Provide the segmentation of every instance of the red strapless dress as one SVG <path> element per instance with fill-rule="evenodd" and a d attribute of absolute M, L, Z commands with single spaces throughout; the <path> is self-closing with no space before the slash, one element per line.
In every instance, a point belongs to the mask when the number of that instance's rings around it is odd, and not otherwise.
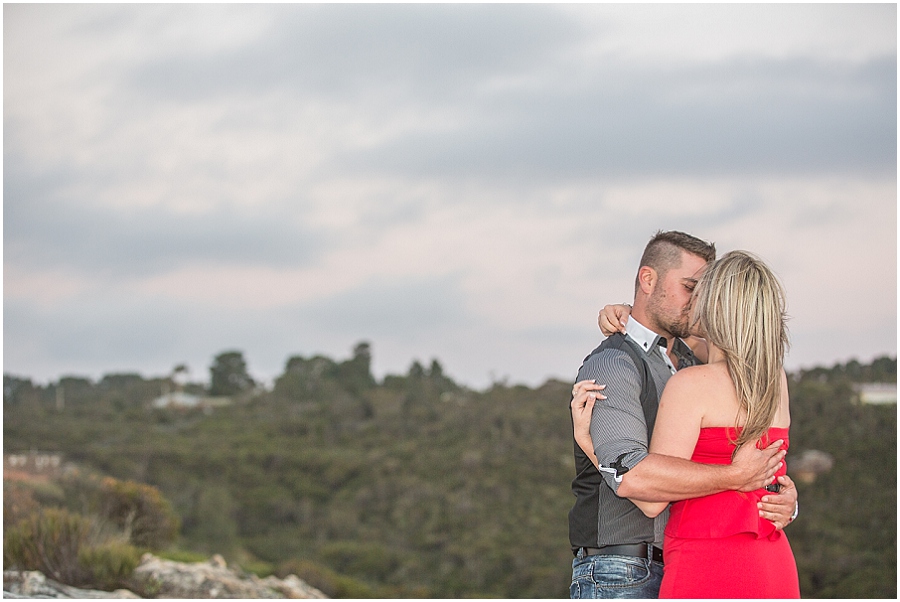
<path fill-rule="evenodd" d="M 799 583 L 795 559 L 784 531 L 776 531 L 773 523 L 759 516 L 757 503 L 768 491 L 762 489 L 747 493 L 731 491 L 677 502 L 672 505 L 664 542 L 665 565 L 659 598 L 800 598 Z M 729 464 L 735 446 L 729 441 L 729 431 L 734 436 L 734 430 L 726 427 L 702 428 L 692 457 L 693 461 L 711 464 Z M 788 428 L 771 428 L 768 432 L 769 441 L 784 439 L 783 450 L 788 448 Z M 775 476 L 787 473 L 785 464 Z"/>

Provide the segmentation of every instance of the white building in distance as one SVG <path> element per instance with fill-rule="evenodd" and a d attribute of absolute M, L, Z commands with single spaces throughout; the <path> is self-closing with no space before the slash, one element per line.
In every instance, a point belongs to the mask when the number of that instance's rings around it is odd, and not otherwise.
<path fill-rule="evenodd" d="M 897 404 L 897 387 L 896 383 L 865 383 L 854 386 L 854 389 L 858 395 L 860 403 L 871 404 Z"/>

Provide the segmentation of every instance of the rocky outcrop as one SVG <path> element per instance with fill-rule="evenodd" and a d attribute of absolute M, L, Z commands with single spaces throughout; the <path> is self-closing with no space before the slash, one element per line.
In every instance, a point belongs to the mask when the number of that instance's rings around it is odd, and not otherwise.
<path fill-rule="evenodd" d="M 271 576 L 264 578 L 230 569 L 222 557 L 217 555 L 206 562 L 194 563 L 183 563 L 161 559 L 146 553 L 132 575 L 132 590 L 117 590 L 113 592 L 80 589 L 53 582 L 37 571 L 4 571 L 3 596 L 13 598 L 163 598 L 196 599 L 227 598 L 287 598 L 302 599 L 327 598 L 324 594 L 293 575 L 280 579 Z"/>
<path fill-rule="evenodd" d="M 3 571 L 3 598 L 85 599 L 110 598 L 141 598 L 129 590 L 122 589 L 111 592 L 76 588 L 48 579 L 39 571 Z"/>
<path fill-rule="evenodd" d="M 282 580 L 272 577 L 262 579 L 252 574 L 239 574 L 228 568 L 222 556 L 216 555 L 206 562 L 186 564 L 162 559 L 146 554 L 132 575 L 137 589 L 147 597 L 170 598 L 294 598 L 302 599 L 327 598 L 324 594 L 292 575 Z"/>

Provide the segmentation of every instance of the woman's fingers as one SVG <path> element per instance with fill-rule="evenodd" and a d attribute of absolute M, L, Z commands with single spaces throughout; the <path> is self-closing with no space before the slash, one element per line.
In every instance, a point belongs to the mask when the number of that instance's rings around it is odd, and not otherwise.
<path fill-rule="evenodd" d="M 572 396 L 575 397 L 585 392 L 594 391 L 601 391 L 606 388 L 606 385 L 597 384 L 594 380 L 585 380 L 577 383 L 573 386 L 572 392 Z"/>

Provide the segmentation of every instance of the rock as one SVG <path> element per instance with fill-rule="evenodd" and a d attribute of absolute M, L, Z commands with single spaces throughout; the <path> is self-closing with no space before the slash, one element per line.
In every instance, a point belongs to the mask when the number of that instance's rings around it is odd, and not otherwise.
<path fill-rule="evenodd" d="M 283 580 L 272 577 L 261 579 L 254 575 L 240 575 L 228 568 L 224 559 L 217 555 L 206 562 L 192 563 L 182 563 L 161 559 L 146 553 L 132 575 L 136 590 L 148 597 L 161 598 L 292 598 L 299 599 L 326 598 L 325 594 L 292 575 Z"/>
<path fill-rule="evenodd" d="M 810 483 L 814 482 L 819 475 L 830 471 L 834 465 L 834 459 L 830 454 L 817 450 L 806 450 L 798 457 L 789 462 L 789 470 L 800 482 Z"/>
<path fill-rule="evenodd" d="M 98 590 L 82 589 L 62 584 L 46 578 L 40 571 L 3 571 L 3 598 L 85 599 L 114 598 L 124 598 L 137 599 L 141 597 L 128 590 L 121 589 L 110 592 Z"/>
<path fill-rule="evenodd" d="M 319 599 L 328 597 L 293 574 L 282 580 L 272 576 L 262 579 L 252 574 L 241 574 L 228 568 L 226 561 L 219 555 L 213 556 L 209 561 L 196 563 L 184 563 L 160 559 L 148 553 L 144 555 L 131 577 L 132 588 L 141 595 L 124 589 L 111 592 L 81 589 L 51 581 L 38 571 L 4 571 L 3 598 L 70 598 L 80 599 L 103 598 L 167 598 L 190 599 L 233 598 L 249 599 L 270 598 Z"/>

